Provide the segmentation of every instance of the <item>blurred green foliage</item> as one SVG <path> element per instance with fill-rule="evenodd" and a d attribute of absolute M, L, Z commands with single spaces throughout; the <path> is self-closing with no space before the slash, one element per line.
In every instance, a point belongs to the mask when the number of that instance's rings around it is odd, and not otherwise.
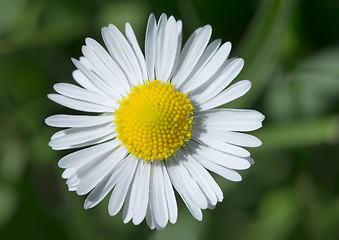
<path fill-rule="evenodd" d="M 243 0 L 239 1 L 205 0 L 160 1 L 152 0 L 133 1 L 85 0 L 0 0 L 0 221 L 0 239 L 7 239 L 178 239 L 261 239 L 339 239 L 339 145 L 339 2 L 335 0 Z M 249 170 L 243 173 L 244 179 L 242 183 L 232 183 L 215 176 L 223 189 L 225 198 L 213 211 L 205 210 L 203 222 L 196 222 L 179 199 L 179 218 L 175 225 L 169 224 L 164 231 L 150 231 L 145 223 L 135 227 L 132 223 L 124 225 L 121 220 L 121 215 L 110 217 L 107 211 L 107 198 L 97 207 L 86 212 L 83 208 L 84 197 L 68 192 L 56 163 L 65 152 L 54 152 L 46 145 L 54 130 L 44 125 L 44 119 L 52 114 L 68 111 L 46 99 L 46 94 L 52 91 L 52 85 L 57 82 L 71 82 L 72 63 L 69 58 L 81 56 L 80 50 L 86 36 L 90 36 L 101 42 L 100 28 L 111 23 L 122 29 L 126 21 L 131 23 L 142 44 L 147 18 L 152 11 L 158 17 L 164 12 L 184 21 L 184 40 L 196 28 L 204 24 L 211 24 L 214 29 L 213 38 L 233 41 L 233 55 L 245 58 L 245 67 L 238 79 L 251 79 L 253 87 L 249 94 L 225 107 L 255 108 L 266 115 L 264 127 L 255 133 L 264 142 L 261 147 L 252 151 L 256 164 Z"/>

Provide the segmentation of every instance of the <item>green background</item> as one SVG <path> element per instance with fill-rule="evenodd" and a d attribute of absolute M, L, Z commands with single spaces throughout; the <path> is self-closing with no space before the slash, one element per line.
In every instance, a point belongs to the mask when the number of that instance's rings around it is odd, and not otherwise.
<path fill-rule="evenodd" d="M 261 239 L 339 239 L 339 163 L 339 113 L 339 0 L 248 0 L 230 1 L 214 0 L 142 1 L 74 0 L 0 0 L 0 214 L 0 239 L 186 239 Z M 121 214 L 111 218 L 107 212 L 108 197 L 97 207 L 87 211 L 83 209 L 84 196 L 78 196 L 73 192 L 68 192 L 65 182 L 61 177 L 62 170 L 57 167 L 57 161 L 68 151 L 52 151 L 47 145 L 49 138 L 56 129 L 45 126 L 44 119 L 51 114 L 72 112 L 46 99 L 46 94 L 53 92 L 52 85 L 58 82 L 72 82 L 71 73 L 74 68 L 69 58 L 80 56 L 85 37 L 89 36 L 101 42 L 100 27 L 113 23 L 122 30 L 125 22 L 131 22 L 141 44 L 143 40 L 148 16 L 153 11 L 158 19 L 162 11 L 184 21 L 184 40 L 199 26 L 210 24 L 213 28 L 213 39 L 220 38 L 233 44 L 232 56 L 243 57 L 246 65 L 238 79 L 248 79 L 252 81 L 252 90 L 245 96 L 226 107 L 251 108 L 261 111 L 266 117 L 263 128 L 253 133 L 263 141 L 263 146 L 251 150 L 256 164 L 243 173 L 243 182 L 235 183 L 215 177 L 223 190 L 225 198 L 214 210 L 203 210 L 204 218 L 202 222 L 195 221 L 179 198 L 179 216 L 176 225 L 169 224 L 164 231 L 150 231 L 145 223 L 135 227 L 132 223 L 122 224 Z"/>

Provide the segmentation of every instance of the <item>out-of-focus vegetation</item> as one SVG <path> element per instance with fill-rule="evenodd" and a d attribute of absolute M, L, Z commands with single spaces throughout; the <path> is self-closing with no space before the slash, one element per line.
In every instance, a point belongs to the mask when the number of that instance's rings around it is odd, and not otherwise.
<path fill-rule="evenodd" d="M 174 239 L 199 240 L 208 239 L 275 239 L 339 239 L 339 147 L 339 2 L 335 0 L 243 0 L 239 1 L 211 0 L 149 1 L 79 0 L 0 0 L 0 195 L 0 239 Z M 124 225 L 121 220 L 121 215 L 110 217 L 107 211 L 107 198 L 97 207 L 86 212 L 83 208 L 84 197 L 68 191 L 57 165 L 57 160 L 67 152 L 53 152 L 47 145 L 50 136 L 55 130 L 44 125 L 44 120 L 47 116 L 58 113 L 66 113 L 66 109 L 48 100 L 46 94 L 52 92 L 52 85 L 57 82 L 72 82 L 71 73 L 74 68 L 69 58 L 80 56 L 84 38 L 90 36 L 101 42 L 100 28 L 112 22 L 122 30 L 125 22 L 130 21 L 142 44 L 148 15 L 153 11 L 158 18 L 163 11 L 184 21 L 184 40 L 196 28 L 205 24 L 213 25 L 213 38 L 221 38 L 225 41 L 230 40 L 233 44 L 232 55 L 245 58 L 245 67 L 238 79 L 251 79 L 253 87 L 249 94 L 225 107 L 255 108 L 266 115 L 263 128 L 254 133 L 264 141 L 261 147 L 252 151 L 256 164 L 243 174 L 244 180 L 240 183 L 233 183 L 216 177 L 223 189 L 225 198 L 213 211 L 205 209 L 203 222 L 195 221 L 179 198 L 179 218 L 175 225 L 169 224 L 164 231 L 150 231 L 145 223 L 135 227 L 132 223 Z"/>

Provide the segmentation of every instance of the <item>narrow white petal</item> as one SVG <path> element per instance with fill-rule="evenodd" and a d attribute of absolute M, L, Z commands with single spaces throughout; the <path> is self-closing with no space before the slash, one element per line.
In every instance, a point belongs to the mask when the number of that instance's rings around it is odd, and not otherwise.
<path fill-rule="evenodd" d="M 127 95 L 126 91 L 118 78 L 116 74 L 115 74 L 110 70 L 112 66 L 108 67 L 106 63 L 105 64 L 98 54 L 92 47 L 86 45 L 82 47 L 82 51 L 85 57 L 92 63 L 94 68 L 92 71 L 97 75 L 109 86 L 109 90 L 113 98 L 120 100 L 122 95 L 123 96 Z M 92 42 L 88 39 L 86 39 L 86 42 Z"/>
<path fill-rule="evenodd" d="M 61 150 L 70 149 L 81 148 L 91 146 L 105 142 L 109 140 L 115 139 L 117 135 L 116 131 L 111 133 L 107 133 L 109 134 L 99 137 L 95 138 L 92 140 L 84 142 L 79 144 L 75 144 L 63 145 L 59 147 L 52 147 L 53 150 Z"/>
<path fill-rule="evenodd" d="M 184 186 L 184 183 L 181 177 L 178 173 L 178 169 L 177 164 L 173 161 L 173 157 L 169 157 L 166 161 L 168 173 L 172 182 L 173 186 L 176 190 L 184 202 L 188 209 L 191 213 L 193 217 L 199 221 L 203 220 L 202 219 L 202 214 L 201 210 L 192 200 Z"/>
<path fill-rule="evenodd" d="M 104 160 L 99 164 L 92 169 L 89 174 L 86 175 L 81 181 L 78 186 L 76 191 L 78 195 L 82 195 L 86 194 L 91 190 L 110 172 L 120 161 L 124 159 L 127 154 L 127 150 L 124 146 L 120 146 L 114 151 Z"/>
<path fill-rule="evenodd" d="M 242 170 L 247 169 L 251 166 L 249 162 L 244 158 L 239 157 L 216 150 L 208 146 L 207 146 L 190 141 L 188 144 L 192 150 L 191 154 L 195 156 L 195 155 L 199 155 L 205 158 L 210 161 L 225 167 L 238 170 Z"/>
<path fill-rule="evenodd" d="M 76 99 L 101 105 L 113 108 L 117 108 L 118 107 L 117 100 L 113 98 L 100 94 L 96 92 L 79 87 L 72 84 L 64 83 L 58 83 L 53 86 L 56 92 L 65 96 Z"/>
<path fill-rule="evenodd" d="M 129 42 L 136 56 L 140 67 L 142 72 L 142 74 L 143 84 L 148 78 L 146 64 L 144 56 L 141 50 L 135 35 L 133 30 L 130 24 L 128 23 L 126 23 L 125 27 L 125 31 L 127 39 Z"/>
<path fill-rule="evenodd" d="M 201 86 L 195 91 L 192 92 L 192 100 L 197 102 L 201 104 L 213 98 L 228 86 L 233 80 L 240 72 L 243 67 L 244 63 L 243 59 L 239 58 L 228 59 L 224 64 L 226 66 L 222 66 L 223 70 L 222 70 L 219 75 L 218 73 L 214 79 L 211 79 Z"/>
<path fill-rule="evenodd" d="M 202 133 L 211 136 L 211 138 L 226 142 L 232 144 L 245 147 L 257 147 L 261 145 L 262 143 L 257 137 L 247 134 L 235 132 L 227 131 L 220 131 L 220 129 L 210 129 L 204 128 L 206 129 L 199 129 L 200 132 L 204 132 Z M 194 129 L 198 130 L 197 128 Z"/>
<path fill-rule="evenodd" d="M 229 109 L 215 109 L 202 112 L 196 112 L 194 119 L 196 123 L 193 128 L 201 129 L 202 131 L 210 129 L 221 131 L 252 131 L 257 129 L 261 127 L 264 119 L 264 115 L 257 111 L 251 110 Z"/>
<path fill-rule="evenodd" d="M 62 95 L 56 94 L 47 94 L 48 98 L 57 103 L 66 107 L 76 110 L 87 112 L 103 113 L 108 112 L 114 112 L 114 108 L 96 104 L 97 103 L 86 102 L 84 101 L 71 98 Z"/>
<path fill-rule="evenodd" d="M 102 35 L 106 46 L 110 53 L 110 54 L 115 61 L 124 73 L 128 80 L 130 84 L 130 86 L 138 85 L 138 80 L 136 75 L 135 77 L 135 73 L 126 56 L 124 51 L 122 42 L 119 41 L 119 37 L 112 29 L 114 28 L 109 28 L 106 27 L 102 28 Z"/>
<path fill-rule="evenodd" d="M 149 199 L 146 215 L 146 220 L 147 224 L 152 231 L 155 228 L 154 219 L 152 208 L 151 197 L 150 200 Z"/>
<path fill-rule="evenodd" d="M 131 69 L 135 79 L 138 84 L 142 84 L 143 82 L 142 72 L 136 56 L 132 48 L 128 42 L 123 34 L 119 31 L 117 27 L 112 24 L 110 24 L 108 28 L 111 30 L 119 43 L 121 47 L 121 50 L 119 47 L 119 51 L 121 52 L 120 56 L 123 56 L 126 62 L 126 65 L 130 66 L 130 70 Z"/>
<path fill-rule="evenodd" d="M 145 217 L 147 209 L 149 196 L 149 188 L 151 172 L 151 163 L 147 160 L 144 164 L 141 160 L 137 171 L 136 174 L 134 182 L 132 186 L 132 194 L 134 198 L 134 203 L 133 201 L 134 206 L 133 217 L 133 223 L 136 225 L 140 224 Z"/>
<path fill-rule="evenodd" d="M 105 124 L 96 126 L 81 128 L 72 128 L 60 131 L 56 133 L 59 137 L 52 137 L 50 143 L 49 141 L 49 146 L 54 147 L 60 147 L 79 144 L 98 138 L 114 132 L 115 131 L 115 127 L 110 123 L 109 124 Z"/>
<path fill-rule="evenodd" d="M 200 71 L 209 61 L 213 56 L 218 49 L 222 40 L 218 39 L 209 44 L 205 50 L 197 63 L 194 68 L 191 72 L 187 79 L 188 82 L 191 81 L 192 77 L 196 76 Z M 178 89 L 184 91 L 186 94 L 185 90 L 185 86 L 182 86 Z M 208 80 L 207 78 L 206 80 Z M 186 85 L 185 83 L 184 85 Z"/>
<path fill-rule="evenodd" d="M 200 103 L 199 110 L 203 111 L 223 105 L 236 99 L 242 96 L 249 90 L 251 86 L 251 82 L 247 80 L 242 80 L 232 85 L 217 95 L 217 96 L 210 100 L 201 104 Z"/>
<path fill-rule="evenodd" d="M 100 164 L 105 158 L 105 156 L 98 156 L 100 157 L 93 158 L 85 163 L 79 164 L 80 167 L 67 179 L 66 183 L 71 190 L 69 191 L 75 191 L 77 188 L 81 180 L 93 170 L 93 168 Z"/>
<path fill-rule="evenodd" d="M 230 52 L 231 48 L 231 42 L 227 42 L 223 44 L 209 60 L 209 61 L 202 66 L 191 79 L 187 80 L 185 84 L 182 88 L 185 93 L 192 92 L 190 91 L 194 90 L 204 84 L 209 79 L 221 68 L 228 56 Z"/>
<path fill-rule="evenodd" d="M 183 185 L 189 196 L 195 205 L 199 207 L 201 209 L 206 209 L 208 205 L 207 199 L 206 198 L 202 192 L 200 188 L 196 182 L 191 176 L 187 170 L 183 167 L 182 163 L 183 161 L 187 161 L 183 156 L 179 155 L 173 157 L 172 162 L 176 164 L 178 173 L 182 179 Z"/>
<path fill-rule="evenodd" d="M 172 71 L 176 57 L 178 41 L 177 30 L 177 24 L 172 15 L 167 22 L 166 18 L 160 18 L 159 22 L 159 26 L 157 42 L 157 53 L 156 58 L 157 60 L 155 66 L 156 78 L 164 82 L 168 81 Z"/>
<path fill-rule="evenodd" d="M 115 172 L 114 169 L 112 171 L 107 174 L 105 178 L 96 186 L 94 188 L 90 193 L 86 199 L 84 203 L 84 209 L 88 209 L 92 208 L 102 201 L 106 195 L 110 192 L 115 185 L 117 181 L 117 177 L 118 177 L 120 172 Z"/>
<path fill-rule="evenodd" d="M 198 161 L 199 163 L 209 170 L 231 181 L 241 181 L 242 179 L 240 174 L 235 171 L 235 170 L 224 167 L 216 163 L 210 161 L 198 154 L 196 154 L 194 149 L 190 148 L 190 152 L 192 157 Z"/>
<path fill-rule="evenodd" d="M 177 151 L 177 153 L 178 157 L 182 159 L 186 159 L 185 161 L 181 161 L 181 163 L 186 169 L 199 186 L 209 203 L 209 205 L 216 205 L 217 201 L 217 197 L 213 190 L 209 185 L 205 178 L 204 172 L 201 172 L 199 168 L 197 168 L 191 163 L 193 159 L 187 159 L 188 156 L 184 157 L 183 153 L 181 151 Z"/>
<path fill-rule="evenodd" d="M 139 160 L 134 156 L 129 156 L 121 163 L 125 165 L 121 169 L 122 173 L 119 177 L 116 185 L 114 189 L 113 190 L 109 203 L 108 210 L 109 208 L 109 214 L 112 216 L 116 215 L 120 210 L 125 200 L 125 198 L 130 187 L 130 184 L 133 178 L 137 164 Z"/>
<path fill-rule="evenodd" d="M 152 178 L 151 183 L 152 183 L 150 189 L 150 196 L 152 199 L 152 206 L 154 217 L 155 222 L 161 227 L 165 227 L 167 224 L 169 216 L 168 215 L 167 203 L 165 193 L 163 181 L 163 161 L 161 160 L 156 160 L 152 163 L 151 178 Z"/>
<path fill-rule="evenodd" d="M 133 215 L 133 203 L 134 199 L 131 198 L 131 189 L 133 185 L 133 179 L 128 189 L 123 206 L 122 219 L 124 223 L 127 223 L 132 219 Z"/>
<path fill-rule="evenodd" d="M 153 14 L 152 13 L 149 17 L 147 25 L 145 40 L 145 54 L 146 64 L 148 72 L 148 80 L 151 81 L 155 79 L 154 66 L 155 66 L 156 56 L 156 46 L 155 48 L 157 32 L 156 20 Z"/>
<path fill-rule="evenodd" d="M 192 139 L 203 144 L 205 144 L 219 151 L 234 155 L 240 157 L 249 157 L 250 155 L 249 151 L 243 148 L 230 144 L 226 142 L 222 139 L 215 138 L 213 135 L 209 134 L 204 131 L 200 131 L 194 130 L 192 132 Z"/>
<path fill-rule="evenodd" d="M 101 77 L 94 73 L 91 69 L 84 65 L 84 61 L 79 61 L 75 59 L 71 58 L 73 63 L 86 77 L 94 86 L 104 94 L 108 96 L 114 97 L 114 95 L 112 95 L 112 91 L 110 91 L 110 87 Z M 85 59 L 87 58 L 83 58 L 81 59 Z"/>
<path fill-rule="evenodd" d="M 59 160 L 58 165 L 61 168 L 70 168 L 89 161 L 92 159 L 105 154 L 110 151 L 119 146 L 120 142 L 117 138 L 113 140 L 108 142 L 77 151 L 69 154 L 65 156 Z"/>
<path fill-rule="evenodd" d="M 74 79 L 78 84 L 84 88 L 85 88 L 92 91 L 101 93 L 101 91 L 96 88 L 88 79 L 81 71 L 77 69 L 72 72 L 72 75 Z"/>
<path fill-rule="evenodd" d="M 94 116 L 74 115 L 70 115 L 58 114 L 49 117 L 45 119 L 45 123 L 50 126 L 57 127 L 88 127 L 102 124 L 106 123 L 111 122 L 114 120 L 114 115 L 98 116 Z"/>
<path fill-rule="evenodd" d="M 178 34 L 177 42 L 178 42 L 177 46 L 175 59 L 173 69 L 171 74 L 171 78 L 177 71 L 179 66 L 179 59 L 181 51 L 182 41 L 182 21 L 178 20 L 177 23 L 177 36 Z"/>
<path fill-rule="evenodd" d="M 82 165 L 78 165 L 73 167 L 67 168 L 63 171 L 62 175 L 61 175 L 63 179 L 67 179 L 77 171 L 81 166 Z"/>
<path fill-rule="evenodd" d="M 87 46 L 91 48 L 101 60 L 104 63 L 106 67 L 110 72 L 110 73 L 114 75 L 114 81 L 119 81 L 118 85 L 122 86 L 125 91 L 125 92 L 129 92 L 130 88 L 131 89 L 128 83 L 126 76 L 118 65 L 114 60 L 100 44 L 94 40 L 90 38 L 86 38 L 86 42 Z"/>
<path fill-rule="evenodd" d="M 190 151 L 187 151 L 187 154 L 185 151 L 186 156 L 188 160 L 187 162 L 188 166 L 189 166 L 196 169 L 199 173 L 203 179 L 210 187 L 214 192 L 217 197 L 217 199 L 220 203 L 223 199 L 223 193 L 219 186 L 215 181 L 208 171 L 198 162 L 192 157 Z"/>
<path fill-rule="evenodd" d="M 174 192 L 171 181 L 170 181 L 166 166 L 163 169 L 164 187 L 167 203 L 168 212 L 169 216 L 169 221 L 173 224 L 176 222 L 178 214 L 177 205 Z"/>
<path fill-rule="evenodd" d="M 177 73 L 173 76 L 172 83 L 178 88 L 186 79 L 189 75 L 200 58 L 208 43 L 212 32 L 211 26 L 207 25 L 202 28 L 198 29 L 194 32 L 186 43 L 181 53 L 179 61 L 179 67 Z"/>

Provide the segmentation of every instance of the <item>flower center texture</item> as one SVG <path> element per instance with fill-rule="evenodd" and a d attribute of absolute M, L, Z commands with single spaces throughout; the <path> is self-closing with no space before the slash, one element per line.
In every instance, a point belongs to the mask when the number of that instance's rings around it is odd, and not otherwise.
<path fill-rule="evenodd" d="M 164 160 L 173 154 L 191 138 L 191 131 L 193 123 L 193 107 L 187 95 L 175 90 L 173 86 L 170 82 L 164 83 L 158 80 L 148 81 L 144 84 L 134 87 L 126 98 L 125 97 L 119 102 L 120 106 L 115 112 L 115 120 L 117 137 L 132 155 L 137 155 L 139 159 L 148 160 L 152 160 L 159 159 Z"/>

